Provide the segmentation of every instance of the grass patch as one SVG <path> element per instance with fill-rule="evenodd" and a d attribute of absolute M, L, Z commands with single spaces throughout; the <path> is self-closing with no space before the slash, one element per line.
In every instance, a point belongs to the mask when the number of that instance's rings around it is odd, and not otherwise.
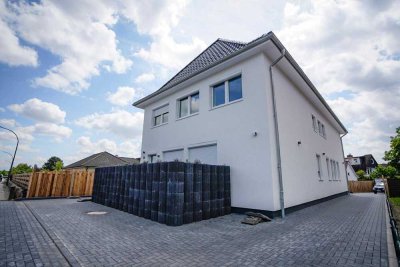
<path fill-rule="evenodd" d="M 389 198 L 390 203 L 395 206 L 400 206 L 400 197 L 393 197 Z"/>

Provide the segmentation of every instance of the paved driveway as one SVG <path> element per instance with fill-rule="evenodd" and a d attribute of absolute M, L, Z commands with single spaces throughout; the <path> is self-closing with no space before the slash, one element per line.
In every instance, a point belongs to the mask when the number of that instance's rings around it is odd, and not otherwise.
<path fill-rule="evenodd" d="M 284 221 L 277 219 L 272 222 L 251 226 L 240 224 L 244 216 L 235 214 L 178 227 L 169 227 L 110 208 L 90 202 L 79 202 L 65 199 L 16 202 L 0 203 L 0 235 L 5 230 L 23 231 L 33 258 L 37 264 L 47 264 L 95 266 L 125 265 L 152 266 L 222 266 L 226 265 L 241 266 L 245 265 L 290 266 L 325 266 L 329 265 L 348 266 L 388 266 L 386 235 L 385 199 L 382 194 L 355 194 L 342 197 L 289 214 Z M 11 254 L 15 254 L 19 247 L 4 254 L 0 251 L 0 266 L 5 263 L 4 256 L 8 263 L 17 263 Z M 4 214 L 11 212 L 13 224 L 22 224 L 21 228 L 8 226 L 4 227 Z M 5 244 L 8 248 L 14 246 L 16 239 L 21 245 L 23 237 L 18 237 L 15 233 L 15 238 L 7 237 Z M 87 215 L 92 211 L 106 211 L 106 215 Z M 0 236 L 1 250 L 4 243 Z M 41 222 L 46 230 L 41 229 Z M 46 243 L 46 250 L 42 249 Z"/>

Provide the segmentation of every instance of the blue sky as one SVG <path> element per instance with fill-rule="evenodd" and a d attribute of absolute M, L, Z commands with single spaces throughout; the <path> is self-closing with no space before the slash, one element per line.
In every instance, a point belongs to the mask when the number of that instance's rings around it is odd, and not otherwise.
<path fill-rule="evenodd" d="M 249 41 L 271 30 L 278 36 L 319 90 L 350 132 L 344 139 L 345 153 L 359 154 L 372 153 L 380 162 L 384 151 L 388 149 L 389 138 L 400 124 L 400 82 L 398 75 L 400 68 L 400 5 L 398 1 L 294 1 L 187 1 L 183 0 L 161 1 L 74 1 L 49 0 L 29 2 L 0 0 L 0 112 L 0 125 L 14 129 L 22 139 L 15 163 L 24 162 L 41 166 L 50 156 L 56 155 L 68 163 L 97 152 L 106 150 L 116 155 L 136 157 L 140 155 L 143 112 L 131 106 L 132 102 L 156 90 L 218 37 L 242 41 Z M 15 141 L 9 133 L 2 131 L 0 135 L 0 150 L 12 153 Z M 7 153 L 0 153 L 0 169 L 8 168 L 10 159 Z"/>

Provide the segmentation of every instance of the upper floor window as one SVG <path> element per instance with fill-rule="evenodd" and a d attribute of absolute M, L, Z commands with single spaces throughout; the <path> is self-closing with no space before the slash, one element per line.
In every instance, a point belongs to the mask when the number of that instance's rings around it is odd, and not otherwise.
<path fill-rule="evenodd" d="M 317 154 L 316 156 L 317 166 L 317 173 L 320 180 L 322 180 L 322 175 L 321 156 Z"/>
<path fill-rule="evenodd" d="M 213 86 L 212 89 L 212 106 L 214 107 L 238 100 L 242 98 L 242 83 L 241 76 L 238 76 Z"/>
<path fill-rule="evenodd" d="M 169 105 L 165 105 L 165 106 L 153 110 L 153 116 L 152 121 L 153 126 L 156 126 L 167 123 L 168 122 L 169 110 Z"/>
<path fill-rule="evenodd" d="M 314 115 L 312 115 L 312 126 L 314 131 L 317 132 L 317 126 L 316 119 Z"/>
<path fill-rule="evenodd" d="M 186 116 L 200 112 L 199 111 L 199 92 L 198 92 L 186 97 L 179 100 L 178 101 L 178 118 L 186 117 Z"/>

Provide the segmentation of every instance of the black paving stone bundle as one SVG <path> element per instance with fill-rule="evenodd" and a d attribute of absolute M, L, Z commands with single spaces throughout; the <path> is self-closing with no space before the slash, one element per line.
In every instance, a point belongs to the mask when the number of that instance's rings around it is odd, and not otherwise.
<path fill-rule="evenodd" d="M 138 165 L 97 168 L 95 172 L 94 190 L 92 201 L 111 207 L 172 226 L 176 226 L 225 215 L 225 210 L 231 210 L 226 205 L 230 205 L 229 167 L 178 162 L 164 162 L 160 163 L 146 163 Z M 225 184 L 228 185 L 225 191 Z M 225 197 L 229 197 L 226 201 Z"/>

